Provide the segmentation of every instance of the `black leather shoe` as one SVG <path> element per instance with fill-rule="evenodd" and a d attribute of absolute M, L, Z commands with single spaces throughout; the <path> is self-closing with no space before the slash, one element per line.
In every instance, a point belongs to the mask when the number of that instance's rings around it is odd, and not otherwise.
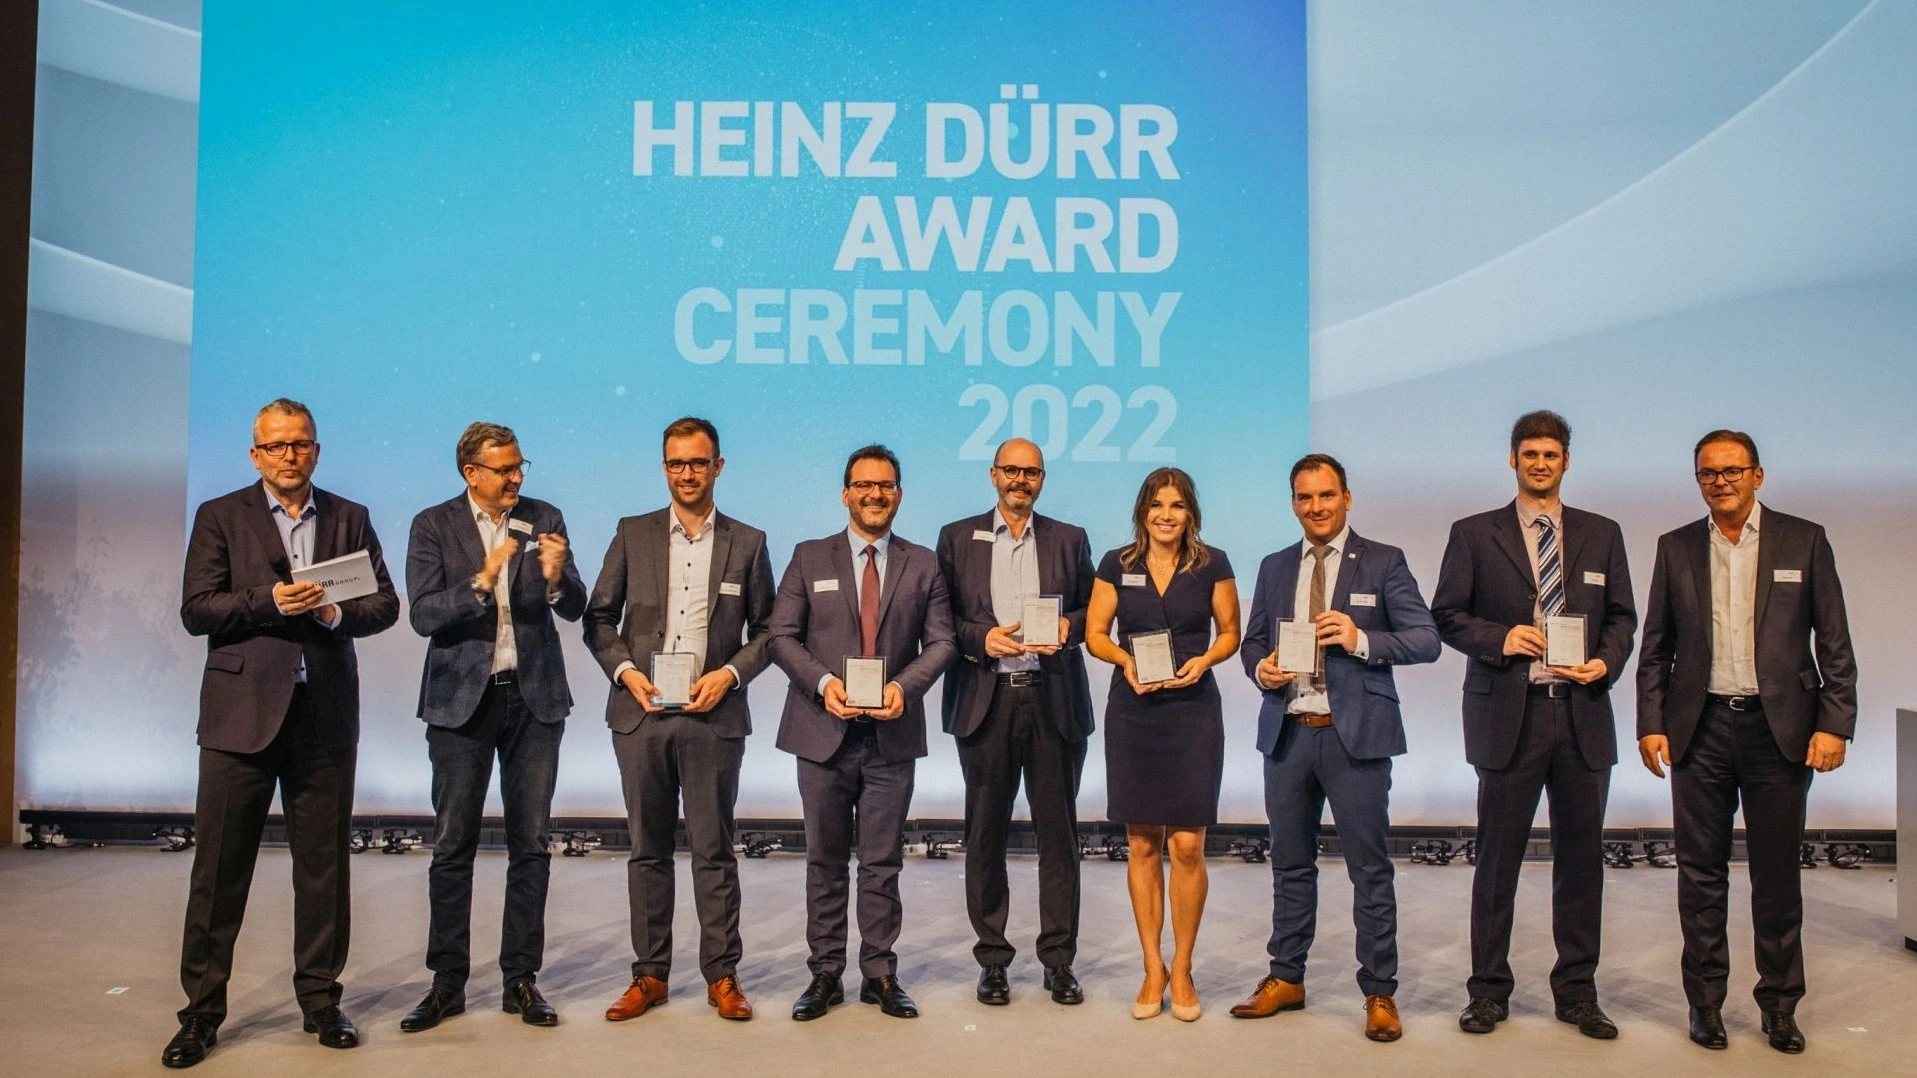
<path fill-rule="evenodd" d="M 795 1001 L 792 1008 L 792 1018 L 797 1021 L 810 1021 L 824 1016 L 832 1005 L 843 1004 L 845 996 L 839 974 L 818 973 L 814 975 L 809 985 Z"/>
<path fill-rule="evenodd" d="M 976 997 L 981 1004 L 996 1006 L 1003 1006 L 1010 1003 L 1010 992 L 1007 968 L 1004 964 L 991 964 L 983 967 L 977 984 Z"/>
<path fill-rule="evenodd" d="M 1594 1000 L 1556 1006 L 1556 1016 L 1559 1021 L 1575 1025 L 1581 1034 L 1594 1039 L 1606 1040 L 1615 1039 L 1619 1031 Z"/>
<path fill-rule="evenodd" d="M 1472 997 L 1467 1006 L 1460 1014 L 1458 1022 L 1462 1031 L 1473 1034 L 1487 1034 L 1493 1032 L 1497 1024 L 1508 1019 L 1508 1007 L 1504 1002 L 1488 997 Z"/>
<path fill-rule="evenodd" d="M 556 1026 L 559 1020 L 556 1010 L 547 1002 L 532 980 L 520 980 L 507 986 L 502 1000 L 502 1010 L 509 1014 L 519 1014 L 525 1024 L 540 1026 Z"/>
<path fill-rule="evenodd" d="M 201 1016 L 192 1016 L 183 1021 L 178 1031 L 163 1050 L 162 1061 L 163 1065 L 170 1068 L 186 1068 L 200 1063 L 217 1043 L 217 1024 Z"/>
<path fill-rule="evenodd" d="M 359 1043 L 358 1032 L 353 1023 L 335 1006 L 328 1006 L 306 1015 L 303 1024 L 304 1032 L 318 1034 L 318 1044 L 329 1048 L 348 1049 L 356 1047 Z"/>
<path fill-rule="evenodd" d="M 1793 1014 L 1781 1012 L 1764 1012 L 1762 1016 L 1762 1030 L 1767 1036 L 1769 1045 L 1774 1049 L 1789 1054 L 1797 1054 L 1803 1052 L 1806 1046 L 1804 1036 L 1795 1022 Z"/>
<path fill-rule="evenodd" d="M 1720 1009 L 1716 1007 L 1692 1007 L 1690 1016 L 1689 1036 L 1692 1041 L 1702 1047 L 1715 1050 L 1728 1049 L 1728 1037 L 1722 1021 Z"/>
<path fill-rule="evenodd" d="M 1068 1005 L 1077 1005 L 1084 1002 L 1082 987 L 1068 964 L 1045 970 L 1043 985 L 1050 992 L 1052 1000 L 1056 1003 Z"/>
<path fill-rule="evenodd" d="M 864 981 L 860 995 L 861 1002 L 880 1005 L 882 1013 L 895 1018 L 915 1018 L 920 1015 L 915 1003 L 902 987 L 894 974 L 876 978 L 868 978 Z"/>
<path fill-rule="evenodd" d="M 443 1020 L 463 1013 L 465 1009 L 464 992 L 433 987 L 414 1009 L 401 1019 L 400 1028 L 402 1032 L 409 1033 L 422 1031 L 436 1027 Z"/>

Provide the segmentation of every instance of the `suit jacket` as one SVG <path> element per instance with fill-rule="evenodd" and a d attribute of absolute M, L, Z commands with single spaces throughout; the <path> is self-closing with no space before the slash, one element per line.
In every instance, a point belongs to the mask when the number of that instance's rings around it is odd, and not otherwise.
<path fill-rule="evenodd" d="M 778 748 L 814 762 L 825 763 L 840 747 L 847 723 L 826 711 L 816 690 L 825 674 L 842 677 L 843 657 L 862 654 L 857 576 L 844 531 L 798 544 L 783 576 L 771 616 L 769 653 L 791 681 L 776 741 Z M 950 600 L 934 552 L 892 534 L 882 584 L 877 650 L 886 660 L 887 677 L 902 688 L 907 706 L 901 718 L 877 723 L 878 747 L 886 761 L 908 761 L 927 754 L 924 695 L 956 657 Z M 819 591 L 821 581 L 836 581 L 836 591 Z"/>
<path fill-rule="evenodd" d="M 1327 609 L 1345 612 L 1366 635 L 1369 658 L 1363 660 L 1338 645 L 1324 649 L 1324 676 L 1335 728 L 1348 754 L 1357 759 L 1383 758 L 1406 753 L 1407 746 L 1392 666 L 1434 662 L 1441 653 L 1440 637 L 1400 548 L 1367 541 L 1353 531 L 1348 535 L 1344 556 Z M 1268 556 L 1261 562 L 1240 655 L 1247 673 L 1256 685 L 1255 668 L 1275 649 L 1274 619 L 1304 616 L 1294 608 L 1304 546 L 1302 541 Z M 1292 689 L 1264 690 L 1258 721 L 1257 745 L 1261 753 L 1273 756 L 1294 724 L 1285 719 Z M 1351 601 L 1353 594 L 1372 598 L 1361 606 Z"/>
<path fill-rule="evenodd" d="M 721 738 L 742 739 L 752 733 L 746 686 L 767 667 L 767 622 L 773 605 L 773 577 L 764 532 L 715 511 L 711 522 L 713 546 L 708 581 L 708 617 L 706 654 L 702 657 L 701 674 L 730 664 L 738 674 L 738 685 L 702 718 Z M 652 656 L 663 649 L 667 614 L 668 566 L 671 507 L 621 519 L 606 554 L 585 615 L 585 643 L 610 679 L 627 661 L 650 677 Z M 606 718 L 614 732 L 631 733 L 648 714 L 616 679 L 609 689 Z"/>
<path fill-rule="evenodd" d="M 1754 624 L 1754 658 L 1762 707 L 1780 751 L 1791 760 L 1804 760 L 1812 732 L 1826 732 L 1848 739 L 1853 736 L 1857 711 L 1855 666 L 1842 591 L 1830 545 L 1821 525 L 1764 507 L 1760 521 Z M 1712 603 L 1709 517 L 1660 536 L 1646 614 L 1643 648 L 1637 673 L 1637 735 L 1664 734 L 1669 740 L 1672 761 L 1683 761 L 1704 707 L 1712 660 Z M 1780 570 L 1800 576 L 1800 580 L 1777 580 Z"/>
<path fill-rule="evenodd" d="M 497 622 L 497 605 L 492 595 L 478 596 L 469 585 L 486 560 L 468 494 L 463 494 L 420 512 L 412 523 L 406 566 L 410 622 L 415 631 L 430 639 L 423 670 L 417 715 L 436 727 L 460 727 L 472 719 L 489 684 Z M 537 550 L 528 550 L 529 540 L 541 534 L 567 535 L 562 513 L 549 503 L 524 497 L 507 514 L 507 521 L 523 523 L 531 530 L 511 532 L 522 545 L 507 566 L 520 696 L 537 721 L 549 724 L 564 720 L 572 706 L 554 615 L 577 622 L 586 606 L 586 592 L 569 549 L 555 601 L 550 604 Z"/>
<path fill-rule="evenodd" d="M 313 554 L 315 563 L 366 549 L 379 585 L 376 593 L 340 603 L 340 623 L 330 631 L 307 614 L 289 618 L 279 612 L 271 592 L 276 583 L 291 582 L 291 568 L 262 483 L 255 483 L 203 503 L 196 512 L 184 564 L 181 619 L 189 634 L 208 637 L 208 653 L 202 681 L 198 741 L 204 748 L 233 753 L 256 753 L 268 747 L 277 735 L 288 711 L 302 659 L 307 669 L 307 693 L 314 713 L 332 726 L 324 733 L 344 745 L 357 744 L 359 728 L 358 670 L 352 639 L 381 632 L 396 623 L 400 606 L 365 507 L 315 487 L 312 492 L 316 515 Z"/>
<path fill-rule="evenodd" d="M 936 555 L 949 592 L 959 659 L 943 681 L 942 716 L 944 730 L 961 739 L 974 733 L 987 715 L 996 689 L 996 661 L 985 653 L 985 635 L 998 624 L 992 605 L 991 578 L 993 543 L 974 540 L 975 533 L 991 533 L 997 524 L 997 510 L 949 523 L 940 531 Z M 1085 617 L 1095 573 L 1086 532 L 1082 528 L 1033 514 L 1040 594 L 1062 596 L 1061 611 L 1071 624 L 1069 634 L 1056 654 L 1038 657 L 1046 708 L 1060 735 L 1069 741 L 1084 741 L 1096 728 L 1083 653 Z"/>
<path fill-rule="evenodd" d="M 1503 655 L 1505 635 L 1516 624 L 1534 624 L 1537 585 L 1514 502 L 1499 509 L 1458 520 L 1452 526 L 1431 608 L 1443 641 L 1468 657 L 1462 697 L 1467 761 L 1495 771 L 1508 765 L 1516 749 L 1527 704 L 1530 659 Z M 1564 506 L 1560 542 L 1565 598 L 1564 614 L 1584 614 L 1591 657 L 1605 660 L 1607 675 L 1590 685 L 1568 684 L 1573 734 L 1586 766 L 1595 769 L 1616 764 L 1615 723 L 1609 694 L 1631 652 L 1637 619 L 1621 529 L 1609 518 Z"/>

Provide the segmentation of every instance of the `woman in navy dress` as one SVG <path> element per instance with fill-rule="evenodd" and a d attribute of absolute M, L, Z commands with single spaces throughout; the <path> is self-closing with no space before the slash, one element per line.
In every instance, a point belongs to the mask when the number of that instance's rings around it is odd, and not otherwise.
<path fill-rule="evenodd" d="M 1192 977 L 1192 953 L 1208 888 L 1204 854 L 1206 828 L 1215 823 L 1223 765 L 1224 730 L 1220 694 L 1210 668 L 1234 655 L 1239 643 L 1238 598 L 1228 557 L 1200 541 L 1200 508 L 1190 476 L 1176 468 L 1160 468 L 1146 477 L 1133 508 L 1133 543 L 1105 554 L 1095 580 L 1087 618 L 1087 650 L 1114 667 L 1104 719 L 1109 819 L 1126 823 L 1130 852 L 1128 886 L 1143 953 L 1145 977 L 1132 1012 L 1137 1019 L 1157 1016 L 1168 988 L 1174 1016 L 1188 1022 L 1200 1016 L 1200 1004 Z M 1177 676 L 1167 681 L 1141 685 L 1129 645 L 1133 635 L 1170 630 Z M 1174 956 L 1167 966 L 1160 947 L 1165 915 L 1167 859 Z"/>

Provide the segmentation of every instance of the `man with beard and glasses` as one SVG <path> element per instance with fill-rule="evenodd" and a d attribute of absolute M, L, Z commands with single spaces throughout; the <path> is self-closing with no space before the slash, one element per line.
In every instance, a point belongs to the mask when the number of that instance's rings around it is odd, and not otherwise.
<path fill-rule="evenodd" d="M 508 856 L 500 951 L 503 1010 L 536 1027 L 556 1025 L 559 1017 L 535 985 L 544 953 L 544 922 L 550 863 L 547 835 L 565 719 L 572 705 L 555 617 L 577 622 L 586 606 L 586 592 L 570 552 L 563 514 L 550 503 L 522 496 L 521 487 L 530 468 L 510 427 L 475 421 L 456 443 L 455 461 L 467 488 L 452 499 L 418 513 L 413 522 L 406 566 L 410 623 L 428 642 L 417 715 L 426 722 L 436 827 L 429 879 L 430 913 L 426 962 L 434 977 L 427 995 L 400 1022 L 402 1032 L 421 1032 L 463 1012 L 469 971 L 473 867 L 494 760 L 498 758 Z"/>
<path fill-rule="evenodd" d="M 701 929 L 699 955 L 709 1003 L 724 1020 L 750 1020 L 753 1011 L 738 982 L 740 890 L 734 847 L 734 811 L 746 738 L 752 730 L 745 686 L 767 667 L 767 620 L 773 604 L 773 577 L 764 533 L 715 510 L 715 487 L 725 465 L 716 428 L 705 419 L 685 416 L 664 429 L 662 471 L 672 501 L 668 507 L 620 521 L 592 594 L 586 617 L 586 643 L 613 684 L 606 712 L 622 780 L 632 844 L 627 871 L 630 929 L 635 957 L 628 989 L 604 1012 L 609 1022 L 633 1019 L 667 1000 L 675 900 L 674 857 L 681 798 L 692 869 L 694 903 Z M 655 655 L 691 666 L 685 699 L 667 699 L 653 680 Z"/>
<path fill-rule="evenodd" d="M 1010 1003 L 1008 965 L 1016 952 L 1006 937 L 1010 900 L 1005 856 L 1014 803 L 1023 780 L 1039 851 L 1039 933 L 1036 952 L 1044 970 L 1043 986 L 1057 1004 L 1082 1004 L 1083 992 L 1071 968 L 1076 955 L 1080 899 L 1076 798 L 1094 719 L 1081 645 L 1095 570 L 1085 529 L 1034 512 L 1046 478 L 1040 447 L 1028 440 L 1015 438 L 999 445 L 990 474 L 998 504 L 988 513 L 955 521 L 941 530 L 936 551 L 951 597 L 959 658 L 943 683 L 944 729 L 955 737 L 966 788 L 966 900 L 977 942 L 973 952 L 982 969 L 975 996 L 983 1004 Z M 1056 643 L 1032 643 L 1022 624 L 1024 600 L 1048 596 L 1057 598 Z"/>
<path fill-rule="evenodd" d="M 813 1021 L 844 1000 L 841 978 L 846 964 L 850 858 L 857 847 L 861 998 L 894 1018 L 916 1018 L 919 1009 L 898 981 L 895 945 L 903 921 L 898 877 L 903 863 L 903 829 L 909 811 L 916 759 L 928 753 L 923 697 L 956 655 L 950 601 L 934 552 L 891 533 L 902 497 L 898 457 L 881 444 L 856 449 L 845 466 L 841 499 L 851 517 L 846 530 L 797 545 L 779 587 L 770 625 L 772 659 L 791 679 L 776 744 L 796 756 L 805 831 L 808 964 L 813 979 L 792 1006 L 794 1020 Z M 849 659 L 883 659 L 885 681 L 880 700 L 848 704 Z"/>

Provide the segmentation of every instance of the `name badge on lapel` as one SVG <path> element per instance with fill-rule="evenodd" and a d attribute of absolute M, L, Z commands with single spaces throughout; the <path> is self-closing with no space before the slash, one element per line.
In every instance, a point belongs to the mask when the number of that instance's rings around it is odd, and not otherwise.
<path fill-rule="evenodd" d="M 743 593 L 740 583 L 726 582 L 719 583 L 719 593 L 723 596 L 739 596 Z M 836 579 L 831 582 L 836 585 Z"/>
<path fill-rule="evenodd" d="M 520 519 L 509 519 L 507 524 L 509 531 L 516 532 L 527 535 L 533 534 L 534 529 L 531 523 Z"/>
<path fill-rule="evenodd" d="M 973 531 L 972 536 L 973 540 L 978 541 L 991 542 L 995 542 L 995 535 L 993 531 L 980 529 Z"/>
<path fill-rule="evenodd" d="M 840 581 L 835 577 L 816 580 L 813 584 L 813 593 L 836 592 L 840 590 Z"/>
<path fill-rule="evenodd" d="M 1351 593 L 1350 598 L 1350 605 L 1354 607 L 1377 607 L 1377 597 L 1375 593 Z"/>
<path fill-rule="evenodd" d="M 1793 569 L 1776 569 L 1774 573 L 1774 583 L 1802 583 L 1802 570 Z"/>
<path fill-rule="evenodd" d="M 1583 573 L 1583 582 L 1588 585 L 1605 586 L 1607 582 L 1607 578 L 1606 573 L 1587 571 Z"/>
<path fill-rule="evenodd" d="M 1147 583 L 1147 575 L 1141 573 L 1135 574 L 1131 573 L 1121 574 L 1121 585 L 1127 587 L 1144 587 Z"/>

